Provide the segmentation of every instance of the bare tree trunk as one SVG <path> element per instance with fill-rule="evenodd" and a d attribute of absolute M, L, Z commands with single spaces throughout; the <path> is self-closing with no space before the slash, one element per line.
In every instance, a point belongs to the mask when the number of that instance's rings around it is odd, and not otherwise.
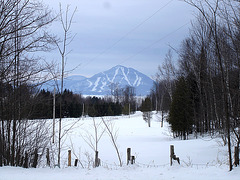
<path fill-rule="evenodd" d="M 98 146 L 99 142 L 105 131 L 105 128 L 100 130 L 102 122 L 102 120 L 100 123 L 96 123 L 95 119 L 93 117 L 93 126 L 94 134 L 92 134 L 88 131 L 86 129 L 86 136 L 82 136 L 84 140 L 94 152 L 95 154 L 95 160 L 94 167 L 98 167 L 100 164 L 99 154 L 98 150 Z"/>
<path fill-rule="evenodd" d="M 63 82 L 65 70 L 64 71 L 65 65 L 65 57 L 67 53 L 66 49 L 69 44 L 73 39 L 75 37 L 69 37 L 70 35 L 70 31 L 69 33 L 72 23 L 73 17 L 76 11 L 76 7 L 70 18 L 68 18 L 69 12 L 69 5 L 67 6 L 65 14 L 63 14 L 61 6 L 61 3 L 60 6 L 60 15 L 62 27 L 64 31 L 63 39 L 62 44 L 62 48 L 59 41 L 55 41 L 56 46 L 57 45 L 59 52 L 61 56 L 62 69 L 61 70 L 61 81 L 60 100 L 60 111 L 59 126 L 59 130 L 58 149 L 58 166 L 60 167 L 61 149 L 61 142 L 62 134 L 61 136 L 62 112 L 62 104 L 63 86 Z"/>
<path fill-rule="evenodd" d="M 2 150 L 3 144 L 2 137 L 1 128 L 0 131 L 0 167 L 4 166 L 3 165 L 3 148 Z"/>
<path fill-rule="evenodd" d="M 118 158 L 120 167 L 122 167 L 122 160 L 120 155 L 119 148 L 116 141 L 117 141 L 117 134 L 118 133 L 114 132 L 114 129 L 113 124 L 107 124 L 102 117 L 102 122 L 103 122 L 105 126 L 109 136 L 114 147 L 116 151 Z"/>
<path fill-rule="evenodd" d="M 55 91 L 56 93 L 56 88 L 54 87 L 53 101 L 53 137 L 52 141 L 54 144 L 55 136 L 55 117 L 56 103 L 56 98 Z"/>

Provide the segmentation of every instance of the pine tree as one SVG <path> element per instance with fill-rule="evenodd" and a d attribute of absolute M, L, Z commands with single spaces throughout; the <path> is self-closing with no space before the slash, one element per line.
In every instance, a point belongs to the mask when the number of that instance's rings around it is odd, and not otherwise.
<path fill-rule="evenodd" d="M 114 113 L 111 107 L 111 104 L 108 105 L 107 115 L 109 116 L 113 116 L 114 114 Z"/>
<path fill-rule="evenodd" d="M 191 96 L 189 88 L 187 83 L 184 77 L 180 77 L 177 82 L 175 92 L 174 90 L 173 97 L 170 109 L 169 118 L 169 122 L 171 125 L 172 130 L 175 135 L 185 139 L 187 139 L 188 135 L 192 132 L 193 118 L 193 112 Z"/>
<path fill-rule="evenodd" d="M 123 108 L 122 112 L 124 115 L 128 115 L 129 113 L 129 104 L 125 104 Z"/>
<path fill-rule="evenodd" d="M 151 101 L 150 97 L 147 97 L 142 103 L 141 111 L 143 112 L 143 119 L 147 122 L 149 127 L 151 127 L 151 122 L 152 114 L 151 109 L 152 111 L 151 105 Z"/>

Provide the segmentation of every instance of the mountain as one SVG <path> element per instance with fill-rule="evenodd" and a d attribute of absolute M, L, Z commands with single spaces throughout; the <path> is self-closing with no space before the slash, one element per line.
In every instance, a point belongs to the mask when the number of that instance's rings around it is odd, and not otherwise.
<path fill-rule="evenodd" d="M 111 93 L 111 87 L 113 84 L 118 86 L 120 88 L 125 88 L 126 86 L 130 86 L 134 87 L 136 91 L 136 95 L 140 95 L 144 96 L 150 93 L 150 89 L 152 88 L 153 84 L 154 81 L 150 78 L 142 73 L 132 68 L 128 68 L 123 66 L 118 65 L 106 71 L 99 73 L 95 75 L 90 78 L 88 78 L 81 76 L 71 76 L 65 79 L 64 80 L 64 88 L 69 89 L 76 93 L 80 93 L 84 95 L 110 95 Z"/>

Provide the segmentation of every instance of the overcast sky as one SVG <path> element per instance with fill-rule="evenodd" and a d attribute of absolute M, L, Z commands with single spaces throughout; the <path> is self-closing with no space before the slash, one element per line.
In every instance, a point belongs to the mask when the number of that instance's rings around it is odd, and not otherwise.
<path fill-rule="evenodd" d="M 107 70 L 116 65 L 121 65 L 134 68 L 152 78 L 157 71 L 157 67 L 162 63 L 168 50 L 171 46 L 178 49 L 181 42 L 188 35 L 191 22 L 194 18 L 194 9 L 184 2 L 177 0 L 43 0 L 43 2 L 56 11 L 59 11 L 59 3 L 62 3 L 62 8 L 66 10 L 66 5 L 70 3 L 70 13 L 77 7 L 77 9 L 71 29 L 72 34 L 77 34 L 67 49 L 72 51 L 67 55 L 67 63 L 66 67 L 68 70 L 77 67 L 71 74 L 76 74 L 90 77 L 97 73 Z M 63 35 L 59 21 L 52 26 L 52 31 L 61 37 Z M 56 51 L 51 53 L 48 59 L 60 60 L 60 55 Z"/>

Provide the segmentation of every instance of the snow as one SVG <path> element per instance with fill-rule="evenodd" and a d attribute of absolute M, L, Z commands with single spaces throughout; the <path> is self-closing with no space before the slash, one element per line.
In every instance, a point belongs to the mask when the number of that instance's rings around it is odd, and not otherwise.
<path fill-rule="evenodd" d="M 196 139 L 192 137 L 190 140 L 181 140 L 172 138 L 168 123 L 164 121 L 164 126 L 162 129 L 158 116 L 154 114 L 150 129 L 143 119 L 140 111 L 135 114 L 130 116 L 104 117 L 105 121 L 111 124 L 117 134 L 117 142 L 124 166 L 119 168 L 119 164 L 115 149 L 112 145 L 108 135 L 105 132 L 100 141 L 98 146 L 99 156 L 102 162 L 101 166 L 97 168 L 92 168 L 87 158 L 94 158 L 94 152 L 87 144 L 83 138 L 93 134 L 93 119 L 89 117 L 82 119 L 63 119 L 63 133 L 67 132 L 63 140 L 61 168 L 46 167 L 44 160 L 41 164 L 39 168 L 33 169 L 26 169 L 15 167 L 4 167 L 0 168 L 0 180 L 12 180 L 16 179 L 21 180 L 67 180 L 93 180 L 118 179 L 122 180 L 129 179 L 144 180 L 149 179 L 153 180 L 170 179 L 187 179 L 224 180 L 228 179 L 235 180 L 239 179 L 240 168 L 236 168 L 231 172 L 228 171 L 227 147 L 223 146 L 220 138 L 212 138 L 207 136 Z M 176 155 L 180 158 L 181 166 L 175 162 L 171 167 L 169 163 L 169 149 L 170 145 L 174 145 Z M 78 167 L 67 167 L 67 150 L 72 149 L 72 164 L 75 158 L 79 158 L 84 168 L 78 163 Z M 132 165 L 126 165 L 126 151 L 128 147 L 132 148 L 132 155 L 136 156 L 136 164 Z M 94 118 L 97 124 L 101 123 L 102 118 Z M 100 134 L 103 124 L 100 124 L 98 129 Z"/>
<path fill-rule="evenodd" d="M 125 80 L 128 84 L 130 87 L 131 85 L 131 84 L 129 80 L 127 75 L 125 74 L 124 69 L 126 68 L 122 67 L 121 68 L 121 69 L 123 76 Z"/>
<path fill-rule="evenodd" d="M 118 74 L 119 69 L 118 67 L 115 71 L 115 73 L 113 77 L 111 82 L 113 83 L 115 79 Z"/>
<path fill-rule="evenodd" d="M 93 86 L 92 91 L 96 91 L 96 89 L 98 85 L 101 78 L 102 77 L 98 77 L 95 83 L 94 84 L 94 88 Z"/>
<path fill-rule="evenodd" d="M 87 79 L 87 81 L 89 84 L 88 88 L 92 86 L 93 83 Z"/>
<path fill-rule="evenodd" d="M 138 77 L 137 73 L 135 71 L 134 73 L 136 77 L 135 82 L 134 80 L 133 86 L 136 86 L 136 84 L 139 78 Z"/>
<path fill-rule="evenodd" d="M 136 85 L 139 80 L 139 78 L 136 72 L 134 72 L 134 73 L 136 77 L 135 82 L 134 80 L 133 86 L 137 86 Z"/>
<path fill-rule="evenodd" d="M 102 86 L 100 88 L 99 92 L 103 91 L 107 84 L 105 76 L 102 81 L 101 80 Z"/>
<path fill-rule="evenodd" d="M 112 83 L 114 82 L 112 81 L 111 81 L 107 73 L 106 75 L 107 81 L 111 82 Z"/>
<path fill-rule="evenodd" d="M 188 168 L 190 167 L 177 167 L 145 168 L 134 166 L 129 167 L 124 167 L 120 169 L 114 169 L 101 167 L 89 170 L 77 168 L 71 168 L 57 169 L 59 168 L 51 169 L 47 168 L 29 169 L 6 167 L 0 169 L 1 175 L 0 179 L 3 180 L 40 180 L 116 180 L 114 179 L 123 180 L 129 180 L 133 179 L 140 180 L 172 180 L 170 179 L 185 180 L 191 179 L 198 180 L 209 180 L 207 179 L 216 180 L 225 180 L 229 179 L 234 180 L 239 180 L 239 174 L 240 172 L 238 168 L 232 172 L 227 172 L 224 168 L 212 167 Z"/>
<path fill-rule="evenodd" d="M 141 77 L 140 77 L 136 86 L 138 87 L 141 83 L 142 79 Z"/>

